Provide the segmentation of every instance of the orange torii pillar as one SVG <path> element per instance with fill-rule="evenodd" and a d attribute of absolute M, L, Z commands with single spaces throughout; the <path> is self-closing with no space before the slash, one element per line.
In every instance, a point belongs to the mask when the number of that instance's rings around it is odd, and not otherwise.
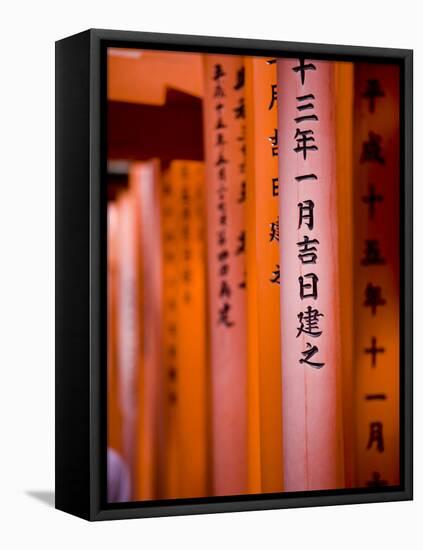
<path fill-rule="evenodd" d="M 246 271 L 245 237 L 246 229 L 244 193 L 246 188 L 244 68 L 242 56 L 209 55 L 204 57 L 205 83 L 204 119 L 205 125 L 205 166 L 207 209 L 208 286 L 208 303 L 210 334 L 210 356 L 211 410 L 212 423 L 213 491 L 216 495 L 245 493 L 248 489 L 247 422 L 247 410 Z"/>
<path fill-rule="evenodd" d="M 249 377 L 249 437 L 250 491 L 261 492 L 279 492 L 283 490 L 282 445 L 282 425 L 280 333 L 280 279 L 278 275 L 279 263 L 279 208 L 278 165 L 277 74 L 276 59 L 264 57 L 248 57 L 245 61 L 246 70 L 247 148 L 247 243 L 248 351 Z"/>
<path fill-rule="evenodd" d="M 131 165 L 130 176 L 130 189 L 134 196 L 133 200 L 136 214 L 136 224 L 139 265 L 137 275 L 137 301 L 132 304 L 137 311 L 140 326 L 137 331 L 138 351 L 138 370 L 135 384 L 130 388 L 131 394 L 135 396 L 137 405 L 136 432 L 134 439 L 136 454 L 134 499 L 139 500 L 147 500 L 159 497 L 159 484 L 162 473 L 160 467 L 160 442 L 162 438 L 163 412 L 161 385 L 162 365 L 162 290 L 161 286 L 162 260 L 160 252 L 161 244 L 161 224 L 159 194 L 159 164 L 157 160 L 145 162 L 136 162 Z M 134 297 L 128 294 L 128 299 Z"/>
<path fill-rule="evenodd" d="M 342 416 L 339 409 L 337 390 L 340 365 L 338 255 L 335 138 L 334 81 L 334 63 L 305 59 L 278 59 L 279 149 L 280 245 L 281 325 L 283 417 L 284 490 L 289 491 L 331 489 L 343 486 L 342 429 Z"/>
<path fill-rule="evenodd" d="M 355 67 L 354 128 L 354 217 L 356 226 L 354 263 L 355 291 L 354 295 L 355 311 L 355 368 L 356 484 L 360 487 L 371 486 L 398 485 L 400 481 L 400 310 L 399 296 L 400 276 L 399 264 L 400 182 L 400 74 L 399 67 L 394 65 L 357 63 Z"/>

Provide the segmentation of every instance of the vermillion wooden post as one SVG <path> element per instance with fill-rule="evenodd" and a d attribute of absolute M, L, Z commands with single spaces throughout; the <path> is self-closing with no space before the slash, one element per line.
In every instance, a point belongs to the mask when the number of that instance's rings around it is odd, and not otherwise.
<path fill-rule="evenodd" d="M 235 56 L 208 56 L 204 58 L 205 68 L 205 141 L 208 235 L 208 278 L 210 326 L 212 435 L 213 473 L 214 494 L 239 494 L 248 491 L 247 472 L 247 396 L 246 291 L 245 228 L 245 195 L 246 179 L 245 139 L 245 107 L 243 75 L 243 58 Z"/>
<path fill-rule="evenodd" d="M 284 475 L 286 491 L 331 489 L 342 486 L 339 455 L 342 419 L 337 406 L 337 391 L 340 366 L 337 215 L 335 149 L 334 66 L 331 62 L 320 62 L 307 59 L 286 59 L 278 61 L 279 145 L 280 241 L 281 327 L 283 412 Z"/>

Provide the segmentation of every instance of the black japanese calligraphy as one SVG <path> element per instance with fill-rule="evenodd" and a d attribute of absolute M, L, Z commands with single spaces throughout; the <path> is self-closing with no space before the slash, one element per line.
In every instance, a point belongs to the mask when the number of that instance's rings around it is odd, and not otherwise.
<path fill-rule="evenodd" d="M 364 142 L 362 147 L 361 162 L 376 162 L 383 165 L 385 161 L 382 155 L 382 150 L 381 145 L 382 141 L 382 137 L 374 132 L 370 131 L 368 135 L 368 141 Z"/>
<path fill-rule="evenodd" d="M 322 368 L 325 364 L 324 362 L 318 361 L 312 361 L 312 359 L 319 351 L 318 347 L 307 342 L 307 349 L 302 352 L 303 358 L 299 359 L 299 362 L 303 364 L 303 363 L 308 365 L 314 368 L 318 369 Z"/>
<path fill-rule="evenodd" d="M 318 276 L 312 272 L 298 278 L 300 289 L 300 297 L 303 301 L 303 299 L 310 298 L 317 299 L 318 295 L 317 282 L 318 284 Z"/>
<path fill-rule="evenodd" d="M 317 249 L 315 245 L 321 244 L 317 239 L 311 239 L 306 235 L 304 235 L 303 240 L 296 243 L 299 248 L 299 252 L 298 257 L 302 264 L 315 264 L 317 260 Z"/>
<path fill-rule="evenodd" d="M 366 448 L 368 450 L 372 449 L 374 444 L 378 452 L 384 452 L 383 423 L 378 421 L 379 422 L 371 422 L 369 426 L 369 434 L 368 443 Z"/>
<path fill-rule="evenodd" d="M 308 151 L 317 151 L 318 147 L 315 144 L 315 138 L 313 137 L 314 131 L 310 129 L 306 130 L 302 130 L 297 127 L 294 138 L 297 142 L 297 146 L 293 149 L 297 153 L 303 153 L 303 159 L 306 160 Z"/>
<path fill-rule="evenodd" d="M 305 59 L 300 57 L 299 61 L 299 65 L 292 68 L 293 71 L 300 74 L 301 82 L 302 86 L 303 84 L 304 86 L 305 80 L 306 71 L 316 71 L 316 66 L 312 63 L 305 63 Z"/>
<path fill-rule="evenodd" d="M 371 355 L 371 366 L 376 368 L 377 364 L 377 355 L 385 352 L 385 348 L 383 347 L 378 347 L 377 344 L 377 340 L 376 336 L 371 338 L 371 343 L 370 347 L 364 349 L 365 353 Z"/>
<path fill-rule="evenodd" d="M 382 296 L 382 290 L 380 286 L 376 286 L 369 282 L 365 290 L 365 298 L 364 305 L 371 308 L 372 315 L 376 315 L 378 305 L 379 306 L 383 306 L 386 304 L 386 300 Z"/>
<path fill-rule="evenodd" d="M 310 306 L 308 306 L 305 311 L 298 314 L 300 325 L 297 330 L 297 338 L 303 333 L 308 335 L 312 337 L 318 337 L 323 333 L 319 328 L 319 317 L 325 316 L 316 309 L 315 309 Z"/>
<path fill-rule="evenodd" d="M 369 219 L 373 220 L 375 216 L 376 204 L 383 202 L 383 196 L 377 193 L 374 185 L 370 184 L 368 194 L 362 197 L 362 201 L 368 205 L 368 211 Z"/>
<path fill-rule="evenodd" d="M 380 249 L 379 241 L 375 239 L 370 239 L 365 241 L 365 251 L 364 256 L 361 261 L 361 264 L 365 266 L 372 265 L 381 265 L 385 263 L 385 259 L 382 257 Z"/>
<path fill-rule="evenodd" d="M 299 214 L 298 230 L 302 227 L 303 223 L 308 227 L 308 229 L 312 230 L 314 226 L 314 202 L 311 200 L 306 200 L 298 204 Z"/>
<path fill-rule="evenodd" d="M 385 97 L 385 94 L 381 87 L 380 83 L 378 79 L 368 79 L 367 82 L 367 88 L 363 94 L 364 98 L 368 99 L 369 103 L 369 112 L 374 113 L 376 105 L 376 99 L 379 98 Z"/>

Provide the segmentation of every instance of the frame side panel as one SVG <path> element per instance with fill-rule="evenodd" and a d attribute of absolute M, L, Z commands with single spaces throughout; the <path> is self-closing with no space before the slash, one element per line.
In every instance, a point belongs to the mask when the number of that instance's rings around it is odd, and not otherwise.
<path fill-rule="evenodd" d="M 403 253 L 401 260 L 403 269 L 401 287 L 404 296 L 403 311 L 402 339 L 403 352 L 401 358 L 403 362 L 402 368 L 404 372 L 402 397 L 403 417 L 402 428 L 404 432 L 403 445 L 404 479 L 404 487 L 408 498 L 413 500 L 413 52 L 409 51 L 404 60 L 403 105 L 403 145 L 403 196 L 401 204 L 403 220 L 401 230 Z"/>
<path fill-rule="evenodd" d="M 90 385 L 89 380 L 89 159 L 90 57 L 89 53 L 90 34 L 86 32 L 56 43 L 56 196 L 55 200 L 56 232 L 56 321 L 55 398 L 56 420 L 55 434 L 56 486 L 56 508 L 89 519 L 90 470 L 89 465 L 89 424 Z"/>

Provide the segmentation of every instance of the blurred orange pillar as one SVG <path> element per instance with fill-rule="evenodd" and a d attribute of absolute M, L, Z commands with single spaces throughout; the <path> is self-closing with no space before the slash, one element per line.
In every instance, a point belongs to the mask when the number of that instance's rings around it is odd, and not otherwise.
<path fill-rule="evenodd" d="M 249 440 L 250 482 L 255 492 L 279 492 L 283 490 L 282 445 L 282 425 L 280 331 L 280 281 L 274 276 L 279 267 L 279 194 L 277 184 L 278 175 L 277 82 L 276 59 L 250 57 L 245 59 L 247 93 L 246 98 L 247 120 L 247 164 L 248 168 L 247 189 L 247 243 L 248 349 L 249 379 Z"/>
<path fill-rule="evenodd" d="M 399 399 L 400 355 L 399 342 L 400 326 L 399 295 L 400 275 L 399 270 L 400 108 L 400 76 L 399 67 L 391 65 L 357 63 L 355 67 L 356 92 L 354 102 L 354 213 L 356 226 L 354 258 L 355 296 L 355 356 L 356 390 L 355 401 L 357 486 L 397 485 L 400 481 L 400 437 L 399 426 L 400 404 Z"/>
<path fill-rule="evenodd" d="M 163 412 L 161 387 L 162 363 L 162 296 L 161 276 L 162 272 L 161 243 L 161 225 L 159 195 L 159 161 L 153 161 L 133 163 L 130 174 L 130 188 L 133 195 L 133 204 L 135 209 L 139 264 L 137 276 L 137 293 L 128 292 L 127 298 L 133 300 L 132 307 L 136 309 L 140 325 L 137 330 L 138 352 L 138 369 L 136 381 L 130 388 L 126 399 L 136 398 L 137 407 L 136 436 L 131 442 L 135 449 L 136 457 L 134 487 L 134 498 L 140 500 L 157 498 L 159 482 L 161 474 L 160 465 L 160 448 L 159 443 L 163 428 Z"/>
<path fill-rule="evenodd" d="M 208 55 L 204 57 L 205 77 L 205 95 L 204 108 L 207 203 L 208 287 L 209 298 L 211 395 L 212 426 L 213 492 L 217 495 L 238 494 L 248 492 L 247 417 L 247 366 L 246 317 L 245 202 L 243 198 L 246 185 L 244 141 L 245 145 L 245 102 L 243 84 L 243 57 Z"/>

